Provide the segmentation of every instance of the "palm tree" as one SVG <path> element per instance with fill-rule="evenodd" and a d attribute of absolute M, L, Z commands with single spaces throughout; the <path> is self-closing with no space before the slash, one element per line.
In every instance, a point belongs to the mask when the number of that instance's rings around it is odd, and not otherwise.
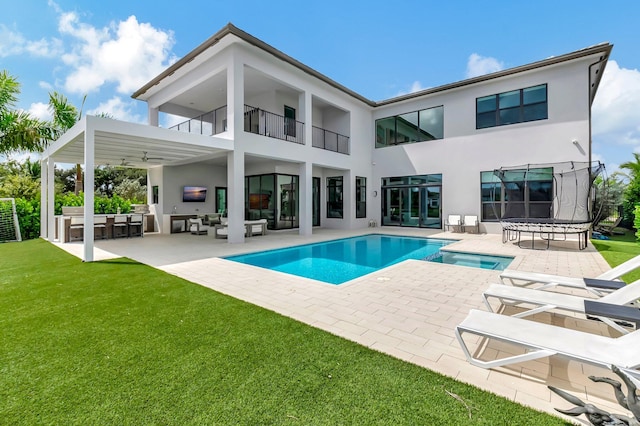
<path fill-rule="evenodd" d="M 631 181 L 637 177 L 640 177 L 640 153 L 634 152 L 634 161 L 630 161 L 622 163 L 619 167 L 625 169 L 629 170 L 629 177 Z"/>
<path fill-rule="evenodd" d="M 7 154 L 20 151 L 38 152 L 42 151 L 49 141 L 54 138 L 53 130 L 48 124 L 33 117 L 28 113 L 24 111 L 15 109 L 15 105 L 18 99 L 20 92 L 20 85 L 17 78 L 9 74 L 5 69 L 0 72 L 0 154 Z"/>
<path fill-rule="evenodd" d="M 69 102 L 65 96 L 55 91 L 50 93 L 49 94 L 49 110 L 52 115 L 52 124 L 56 133 L 56 139 L 61 135 L 67 131 L 80 120 L 82 112 Z M 75 189 L 74 191 L 76 195 L 82 190 L 82 169 L 80 164 L 76 164 L 76 176 Z M 86 95 L 83 99 L 82 106 L 86 99 Z"/>

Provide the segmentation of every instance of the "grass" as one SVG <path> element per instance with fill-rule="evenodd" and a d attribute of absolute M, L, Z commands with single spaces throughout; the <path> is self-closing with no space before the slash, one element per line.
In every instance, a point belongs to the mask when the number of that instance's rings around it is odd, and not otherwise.
<path fill-rule="evenodd" d="M 594 246 L 611 266 L 616 266 L 640 254 L 640 245 L 633 231 L 628 231 L 623 235 L 616 235 L 610 236 L 608 240 L 598 240 L 594 239 L 590 241 Z M 622 277 L 625 282 L 630 283 L 640 279 L 640 269 L 627 274 Z"/>
<path fill-rule="evenodd" d="M 41 240 L 0 245 L 0 424 L 272 424 L 295 425 L 379 424 L 400 425 L 518 424 L 539 425 L 565 424 L 561 419 L 544 414 L 414 365 L 409 364 L 274 313 L 221 294 L 127 259 L 86 264 Z"/>

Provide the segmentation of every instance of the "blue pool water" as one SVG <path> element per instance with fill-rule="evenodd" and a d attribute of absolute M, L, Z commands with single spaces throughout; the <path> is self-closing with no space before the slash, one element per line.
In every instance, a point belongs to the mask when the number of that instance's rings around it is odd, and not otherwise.
<path fill-rule="evenodd" d="M 484 269 L 497 270 L 501 271 L 507 268 L 513 259 L 513 257 L 478 254 L 448 251 L 441 251 L 426 258 L 424 260 L 439 263 L 451 264 L 461 266 L 475 267 Z"/>
<path fill-rule="evenodd" d="M 456 241 L 425 238 L 401 237 L 375 234 L 287 248 L 229 257 L 225 259 L 334 284 L 340 284 L 387 267 L 408 259 L 420 260 L 437 256 L 441 248 Z"/>

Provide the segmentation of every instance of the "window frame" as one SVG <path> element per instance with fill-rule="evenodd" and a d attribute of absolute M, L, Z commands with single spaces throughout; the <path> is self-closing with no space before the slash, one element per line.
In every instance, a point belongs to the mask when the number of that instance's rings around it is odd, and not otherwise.
<path fill-rule="evenodd" d="M 344 203 L 343 198 L 344 180 L 344 176 L 326 177 L 326 188 L 327 192 L 326 197 L 326 217 L 329 219 L 344 219 Z M 336 212 L 339 216 L 330 216 L 330 212 Z"/>
<path fill-rule="evenodd" d="M 483 181 L 483 174 L 490 173 L 493 175 L 493 171 L 480 171 L 480 180 L 481 222 L 499 222 L 505 212 L 506 203 L 508 198 L 505 184 L 515 184 L 525 181 L 516 179 L 505 182 L 495 177 L 496 181 Z M 514 173 L 525 172 L 529 173 L 535 171 L 551 172 L 549 179 L 532 180 L 527 182 L 542 182 L 551 184 L 550 191 L 550 200 L 532 200 L 531 193 L 531 185 L 525 185 L 522 203 L 523 204 L 524 218 L 552 218 L 552 213 L 554 198 L 554 188 L 553 167 L 541 167 L 543 168 L 510 170 L 509 173 Z M 483 201 L 483 195 L 484 185 L 489 185 L 500 189 L 499 200 L 499 208 L 496 212 L 499 216 L 494 219 L 485 217 L 485 205 L 494 204 L 493 200 L 487 201 Z M 538 206 L 541 205 L 550 205 L 549 214 L 547 217 L 535 216 L 531 216 L 532 206 Z"/>
<path fill-rule="evenodd" d="M 375 149 L 399 145 L 431 141 L 444 139 L 444 105 L 436 105 L 431 107 L 418 110 L 414 110 L 401 113 L 392 116 L 382 117 L 375 120 Z M 441 129 L 442 136 L 431 134 L 424 128 L 424 132 L 433 138 L 421 138 L 420 135 L 423 134 L 421 125 L 422 121 L 420 117 L 423 112 L 435 110 L 440 108 L 442 112 L 441 125 Z M 403 135 L 405 140 L 399 141 L 398 121 L 401 117 L 410 115 L 416 113 L 416 129 L 412 129 L 414 134 Z M 379 142 L 378 127 L 379 122 L 388 120 L 393 120 L 393 129 L 389 126 L 381 129 L 388 129 L 390 133 L 390 137 L 388 141 L 385 135 L 384 142 Z"/>
<path fill-rule="evenodd" d="M 367 207 L 367 203 L 366 196 L 367 195 L 366 188 L 366 177 L 356 176 L 355 184 L 356 188 L 355 195 L 355 218 L 366 218 Z"/>
<path fill-rule="evenodd" d="M 545 83 L 527 87 L 479 97 L 476 98 L 476 130 L 535 121 L 545 120 L 549 118 L 548 103 L 548 83 Z M 544 87 L 545 94 L 544 101 L 531 102 L 525 103 L 525 91 Z M 505 105 L 502 109 L 500 105 L 501 97 L 506 101 L 510 98 L 507 96 L 514 93 L 518 91 L 519 101 L 517 105 Z M 527 112 L 534 108 L 544 105 L 545 109 L 543 116 L 539 116 L 527 119 Z M 494 100 L 494 108 L 485 110 L 485 103 L 489 103 L 492 97 Z M 481 125 L 481 121 L 485 121 L 490 117 L 493 112 L 493 119 L 489 125 Z M 517 119 L 509 118 L 512 114 L 507 115 L 506 112 L 517 112 L 518 116 Z M 482 114 L 482 120 L 479 119 Z"/>

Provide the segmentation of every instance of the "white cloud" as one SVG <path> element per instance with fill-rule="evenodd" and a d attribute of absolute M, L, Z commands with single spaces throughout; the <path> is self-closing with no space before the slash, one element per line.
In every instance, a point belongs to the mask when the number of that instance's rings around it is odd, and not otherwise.
<path fill-rule="evenodd" d="M 20 32 L 13 30 L 0 23 L 0 57 L 5 57 L 24 54 L 28 54 L 35 57 L 42 57 L 51 58 L 59 56 L 62 52 L 62 44 L 61 40 L 55 38 L 49 39 L 42 39 L 34 41 L 27 40 Z"/>
<path fill-rule="evenodd" d="M 40 102 L 36 103 L 32 103 L 28 111 L 30 115 L 41 120 L 49 121 L 52 117 L 51 113 L 50 113 L 48 104 Z"/>
<path fill-rule="evenodd" d="M 423 87 L 420 81 L 414 81 L 408 90 L 402 90 L 397 93 L 396 96 L 400 96 L 404 95 L 421 91 L 427 88 L 428 87 Z"/>
<path fill-rule="evenodd" d="M 73 47 L 62 56 L 63 63 L 71 67 L 71 73 L 67 76 L 64 86 L 67 91 L 82 94 L 97 90 L 106 83 L 115 83 L 118 92 L 128 94 L 134 91 L 154 77 L 177 59 L 169 53 L 174 44 L 173 32 L 159 30 L 147 23 L 139 23 L 134 15 L 124 21 L 112 22 L 108 27 L 96 28 L 80 21 L 78 15 L 72 12 L 60 12 L 58 27 L 61 34 L 73 38 Z"/>
<path fill-rule="evenodd" d="M 504 69 L 504 63 L 494 58 L 490 57 L 484 57 L 476 53 L 473 53 L 469 56 L 467 64 L 466 77 L 470 78 L 495 72 L 499 71 Z"/>
<path fill-rule="evenodd" d="M 607 144 L 630 145 L 640 149 L 640 70 L 621 68 L 616 61 L 611 60 L 607 65 L 592 108 L 593 135 L 601 143 Z"/>
<path fill-rule="evenodd" d="M 48 91 L 52 91 L 53 89 L 53 85 L 45 81 L 39 81 L 38 86 L 43 89 Z"/>
<path fill-rule="evenodd" d="M 94 115 L 105 114 L 114 119 L 125 121 L 140 123 L 146 123 L 143 117 L 138 114 L 134 113 L 135 105 L 133 100 L 128 102 L 123 101 L 121 97 L 116 96 L 106 101 L 101 103 L 95 108 L 87 111 L 87 115 Z"/>

